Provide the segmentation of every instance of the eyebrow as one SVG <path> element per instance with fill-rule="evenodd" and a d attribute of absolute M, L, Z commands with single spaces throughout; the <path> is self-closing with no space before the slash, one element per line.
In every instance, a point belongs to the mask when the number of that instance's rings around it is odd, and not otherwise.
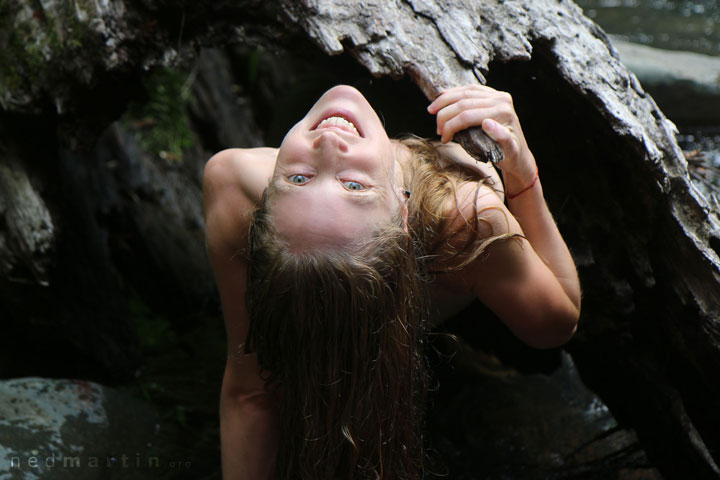
<path fill-rule="evenodd" d="M 345 193 L 345 197 L 349 199 L 354 203 L 361 205 L 376 205 L 381 203 L 385 198 L 384 192 L 370 188 L 366 193 L 353 193 L 346 190 Z M 268 187 L 268 194 L 271 195 L 275 192 L 290 193 L 299 192 L 298 188 L 303 188 L 303 185 L 293 185 L 288 182 L 272 178 Z"/>

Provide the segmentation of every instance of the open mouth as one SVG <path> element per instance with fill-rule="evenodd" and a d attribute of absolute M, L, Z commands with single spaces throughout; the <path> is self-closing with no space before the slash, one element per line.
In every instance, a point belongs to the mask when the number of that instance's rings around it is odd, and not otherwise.
<path fill-rule="evenodd" d="M 362 136 L 357 128 L 353 122 L 343 117 L 336 114 L 322 120 L 313 130 L 318 130 L 322 129 L 329 128 L 339 129 L 360 137 Z"/>

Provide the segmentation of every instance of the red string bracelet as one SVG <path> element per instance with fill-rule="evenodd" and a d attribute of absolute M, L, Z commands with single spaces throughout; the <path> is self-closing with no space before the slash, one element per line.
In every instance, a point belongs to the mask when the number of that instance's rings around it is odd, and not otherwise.
<path fill-rule="evenodd" d="M 513 199 L 517 197 L 527 191 L 531 189 L 537 183 L 539 176 L 539 169 L 536 165 L 536 174 L 534 179 L 530 185 L 529 185 L 517 193 L 512 195 L 507 192 L 506 191 L 506 196 L 508 200 Z"/>

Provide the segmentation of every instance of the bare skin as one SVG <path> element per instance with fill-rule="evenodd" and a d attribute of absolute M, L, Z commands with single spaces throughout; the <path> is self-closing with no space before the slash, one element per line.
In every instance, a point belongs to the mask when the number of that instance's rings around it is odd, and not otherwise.
<path fill-rule="evenodd" d="M 221 393 L 221 437 L 223 478 L 271 479 L 277 438 L 275 400 L 265 391 L 255 355 L 237 355 L 238 348 L 246 338 L 248 323 L 244 294 L 246 265 L 236 253 L 246 246 L 250 214 L 269 185 L 273 188 L 271 207 L 280 233 L 293 241 L 291 248 L 302 249 L 320 245 L 331 247 L 365 235 L 369 225 L 388 220 L 397 209 L 407 215 L 400 177 L 408 153 L 402 144 L 388 139 L 372 108 L 350 87 L 331 89 L 289 133 L 280 148 L 229 149 L 216 154 L 206 165 L 204 180 L 204 203 L 208 251 L 220 292 L 226 326 L 229 353 Z M 461 271 L 438 277 L 434 300 L 438 317 L 447 317 L 476 297 L 493 310 L 521 340 L 535 347 L 550 348 L 567 342 L 575 331 L 580 310 L 580 289 L 574 263 L 545 203 L 535 161 L 525 141 L 509 95 L 483 86 L 468 86 L 445 90 L 427 109 L 437 117 L 438 132 L 446 146 L 440 147 L 445 160 L 476 168 L 481 176 L 493 176 L 499 186 L 499 178 L 491 165 L 476 164 L 457 144 L 449 143 L 455 133 L 471 126 L 481 126 L 501 146 L 506 159 L 501 165 L 509 198 L 506 207 L 502 194 L 485 185 L 465 184 L 459 190 L 458 219 L 474 214 L 473 203 L 494 233 L 520 233 L 524 239 L 494 243 L 487 254 Z M 352 126 L 341 120 L 321 123 L 332 116 L 343 116 Z"/>

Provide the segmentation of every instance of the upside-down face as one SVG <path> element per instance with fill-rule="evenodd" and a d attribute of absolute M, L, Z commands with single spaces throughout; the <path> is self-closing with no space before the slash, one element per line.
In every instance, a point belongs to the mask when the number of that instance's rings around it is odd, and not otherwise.
<path fill-rule="evenodd" d="M 360 92 L 350 86 L 336 86 L 326 92 L 288 133 L 281 144 L 269 190 L 270 207 L 277 232 L 288 241 L 292 250 L 300 250 L 322 246 L 348 246 L 367 237 L 378 225 L 391 222 L 404 206 L 404 199 L 396 170 L 394 147 L 376 113 Z"/>

